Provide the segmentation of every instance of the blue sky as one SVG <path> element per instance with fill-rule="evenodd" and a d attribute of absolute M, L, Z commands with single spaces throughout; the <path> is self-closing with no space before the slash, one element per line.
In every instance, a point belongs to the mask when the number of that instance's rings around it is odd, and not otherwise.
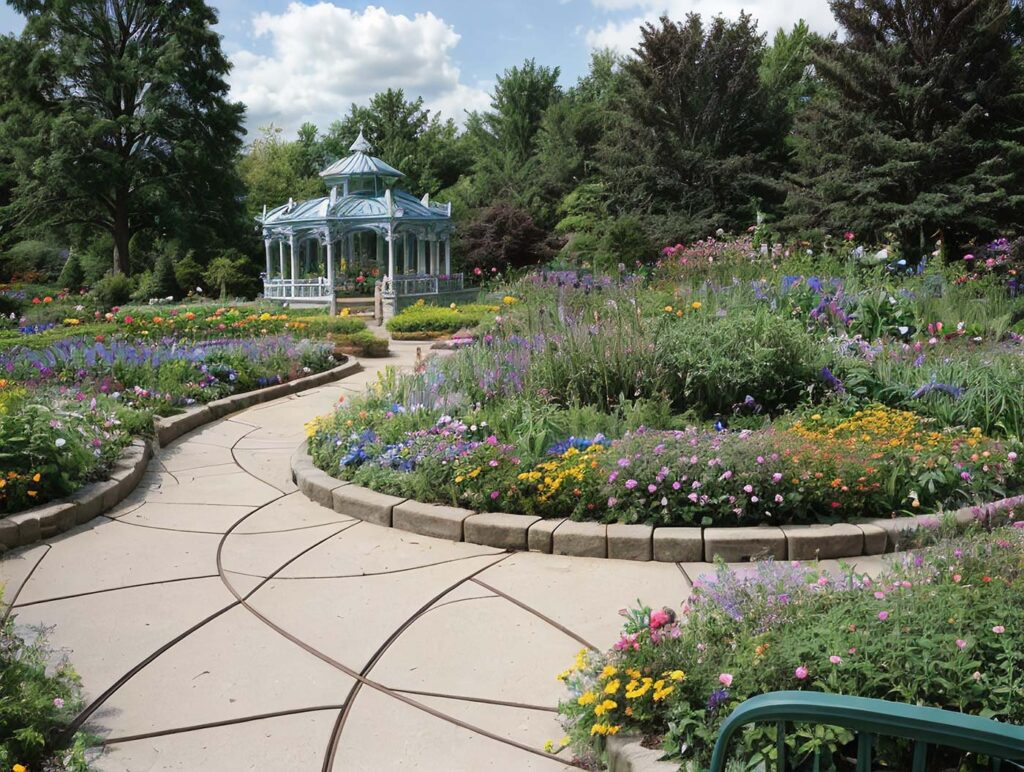
<path fill-rule="evenodd" d="M 735 17 L 742 8 L 752 13 L 769 33 L 802 17 L 817 31 L 830 32 L 835 28 L 825 0 L 650 0 L 382 0 L 376 4 L 321 0 L 212 0 L 219 13 L 224 48 L 234 65 L 230 79 L 233 97 L 247 103 L 249 132 L 271 123 L 290 134 L 305 120 L 323 127 L 348 112 L 351 102 L 365 102 L 372 94 L 390 86 L 404 88 L 408 95 L 422 96 L 429 107 L 461 122 L 465 110 L 486 109 L 496 74 L 533 56 L 541 64 L 561 67 L 563 85 L 570 85 L 586 70 L 592 49 L 608 46 L 627 53 L 637 39 L 640 24 L 666 13 L 679 20 L 689 11 Z M 19 32 L 23 21 L 5 5 L 0 7 L 0 32 Z"/>

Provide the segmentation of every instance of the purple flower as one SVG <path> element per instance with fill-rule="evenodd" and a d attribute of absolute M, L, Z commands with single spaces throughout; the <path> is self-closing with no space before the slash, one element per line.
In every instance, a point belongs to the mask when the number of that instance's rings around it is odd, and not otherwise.
<path fill-rule="evenodd" d="M 625 487 L 630 490 L 631 490 L 637 487 L 638 483 L 635 479 L 628 479 L 625 483 Z"/>

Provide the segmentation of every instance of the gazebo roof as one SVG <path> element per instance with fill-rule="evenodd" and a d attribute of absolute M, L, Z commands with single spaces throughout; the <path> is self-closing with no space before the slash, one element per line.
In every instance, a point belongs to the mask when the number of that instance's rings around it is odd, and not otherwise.
<path fill-rule="evenodd" d="M 310 225 L 334 221 L 361 223 L 386 222 L 389 218 L 388 204 L 385 196 L 357 195 L 338 196 L 332 207 L 330 197 L 321 197 L 280 206 L 268 211 L 262 222 L 265 227 L 295 226 Z M 447 206 L 425 203 L 405 191 L 393 190 L 392 195 L 392 212 L 397 222 L 407 221 L 442 223 L 450 219 L 450 214 Z"/>
<path fill-rule="evenodd" d="M 359 135 L 350 148 L 351 154 L 344 158 L 336 161 L 319 174 L 329 185 L 338 183 L 345 179 L 355 177 L 383 177 L 396 179 L 406 176 L 379 158 L 369 155 L 372 148 L 360 129 Z"/>

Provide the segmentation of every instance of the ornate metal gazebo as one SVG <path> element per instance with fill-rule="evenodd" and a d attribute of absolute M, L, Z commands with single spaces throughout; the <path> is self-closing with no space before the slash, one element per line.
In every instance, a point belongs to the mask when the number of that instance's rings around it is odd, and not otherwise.
<path fill-rule="evenodd" d="M 379 276 L 385 307 L 393 311 L 398 296 L 431 296 L 463 290 L 463 275 L 451 273 L 451 204 L 433 204 L 426 195 L 421 200 L 395 185 L 405 175 L 370 153 L 371 147 L 361 131 L 350 149 L 351 153 L 320 173 L 329 190 L 329 196 L 285 204 L 265 212 L 258 220 L 262 228 L 266 251 L 265 298 L 329 304 L 334 314 L 338 292 L 352 292 L 360 278 L 371 283 Z M 278 246 L 275 266 L 274 242 Z"/>

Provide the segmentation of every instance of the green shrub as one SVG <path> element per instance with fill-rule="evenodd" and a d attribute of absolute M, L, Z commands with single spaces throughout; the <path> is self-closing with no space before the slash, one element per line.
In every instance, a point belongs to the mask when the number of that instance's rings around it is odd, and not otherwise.
<path fill-rule="evenodd" d="M 58 278 L 58 283 L 61 287 L 73 292 L 80 289 L 84 286 L 85 276 L 80 257 L 76 252 L 72 250 L 69 255 Z"/>
<path fill-rule="evenodd" d="M 287 329 L 296 331 L 306 337 L 324 337 L 332 335 L 349 335 L 366 330 L 367 326 L 365 321 L 357 317 L 349 316 L 301 316 L 289 320 L 286 325 Z"/>
<path fill-rule="evenodd" d="M 472 304 L 445 306 L 428 305 L 421 302 L 407 307 L 387 322 L 387 329 L 394 333 L 433 333 L 450 334 L 465 328 L 472 328 L 497 311 L 499 307 L 480 304 Z"/>
<path fill-rule="evenodd" d="M 60 270 L 63 263 L 62 255 L 63 247 L 38 240 L 26 240 L 13 245 L 0 259 L 0 280 L 6 280 L 14 276 L 35 273 L 39 274 L 43 280 L 52 279 Z"/>
<path fill-rule="evenodd" d="M 723 318 L 709 312 L 687 313 L 680 320 L 668 315 L 669 325 L 659 343 L 679 378 L 680 386 L 674 396 L 677 407 L 683 409 L 694 408 L 707 413 L 731 414 L 733 406 L 744 402 L 748 395 L 765 410 L 772 411 L 795 405 L 809 385 L 818 381 L 819 372 L 824 363 L 821 345 L 798 320 L 782 318 L 762 305 L 730 309 Z"/>
<path fill-rule="evenodd" d="M 55 756 L 63 757 L 64 761 L 58 768 L 76 772 L 84 772 L 87 767 L 84 756 L 87 740 L 82 734 L 76 734 L 69 749 L 58 746 L 57 739 L 83 705 L 79 678 L 65 659 L 56 657 L 41 634 L 29 639 L 17 630 L 14 616 L 0 622 L 0 769 L 11 770 L 17 763 L 29 769 L 56 769 L 50 760 Z"/>
<path fill-rule="evenodd" d="M 353 334 L 332 334 L 329 338 L 338 346 L 346 350 L 350 349 L 355 356 L 369 357 L 374 358 L 387 356 L 389 352 L 388 341 L 375 335 L 367 329 Z"/>
<path fill-rule="evenodd" d="M 193 254 L 190 252 L 174 264 L 174 270 L 176 281 L 182 292 L 186 295 L 196 292 L 197 288 L 203 285 L 203 268 L 196 260 Z"/>
<path fill-rule="evenodd" d="M 120 306 L 129 302 L 135 289 L 135 285 L 131 278 L 124 274 L 120 273 L 106 276 L 95 284 L 91 292 L 96 301 L 103 307 L 108 309 L 116 306 Z"/>

